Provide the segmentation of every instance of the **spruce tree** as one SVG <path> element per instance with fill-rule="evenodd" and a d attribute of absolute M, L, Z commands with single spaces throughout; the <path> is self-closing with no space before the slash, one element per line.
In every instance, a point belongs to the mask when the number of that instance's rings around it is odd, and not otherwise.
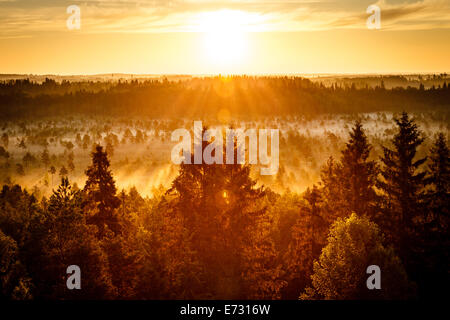
<path fill-rule="evenodd" d="M 342 190 L 344 189 L 341 172 L 342 172 L 342 165 L 331 156 L 330 156 L 326 164 L 322 168 L 320 177 L 321 179 L 320 183 L 322 196 L 324 200 L 324 209 L 327 213 L 328 219 L 330 220 L 334 220 L 338 217 L 342 217 L 348 215 L 348 205 L 344 200 L 342 194 Z"/>
<path fill-rule="evenodd" d="M 375 203 L 376 195 L 374 190 L 377 174 L 377 166 L 375 161 L 368 160 L 370 152 L 372 148 L 368 141 L 360 121 L 357 121 L 350 132 L 350 140 L 346 143 L 346 147 L 342 152 L 340 172 L 339 171 L 340 180 L 343 185 L 342 192 L 343 201 L 346 203 L 348 212 L 355 212 L 360 215 L 372 215 Z"/>
<path fill-rule="evenodd" d="M 47 170 L 47 168 L 50 163 L 50 158 L 49 153 L 47 149 L 48 148 L 45 148 L 42 153 L 41 156 L 41 160 L 44 165 L 46 170 Z"/>
<path fill-rule="evenodd" d="M 111 298 L 115 293 L 115 289 L 111 282 L 107 257 L 95 235 L 96 227 L 86 224 L 86 218 L 83 214 L 82 196 L 80 192 L 70 184 L 68 178 L 63 177 L 58 188 L 49 199 L 48 207 L 45 211 L 45 221 L 46 231 L 40 245 L 42 249 L 42 254 L 37 261 L 40 267 L 37 271 L 35 278 L 35 282 L 39 290 L 37 295 L 49 299 L 104 299 Z M 61 281 L 66 273 L 67 267 L 73 264 L 79 266 L 82 271 L 82 290 L 67 290 L 66 281 Z"/>
<path fill-rule="evenodd" d="M 432 189 L 429 194 L 431 203 L 432 220 L 440 231 L 446 230 L 448 227 L 449 212 L 450 204 L 450 154 L 445 137 L 443 133 L 439 133 L 435 141 L 431 150 L 429 169 L 430 175 L 428 181 L 431 185 Z"/>
<path fill-rule="evenodd" d="M 450 201 L 449 162 L 450 164 L 449 151 L 445 137 L 443 133 L 439 133 L 430 151 L 429 175 L 427 180 L 430 184 L 427 194 L 427 201 L 428 209 L 421 225 L 421 240 L 420 247 L 421 251 L 418 260 L 421 261 L 420 265 L 420 277 L 418 280 L 421 290 L 422 295 L 428 298 L 441 298 L 446 295 L 450 281 L 448 274 L 448 269 L 450 258 L 449 215 Z"/>
<path fill-rule="evenodd" d="M 381 178 L 377 183 L 380 189 L 384 192 L 385 199 L 384 213 L 386 214 L 381 223 L 399 249 L 400 255 L 404 254 L 408 246 L 413 246 L 413 235 L 415 218 L 419 216 L 422 211 L 421 208 L 425 183 L 425 172 L 421 168 L 427 158 L 416 159 L 417 148 L 421 145 L 424 140 L 417 126 L 407 113 L 403 112 L 400 118 L 395 118 L 394 120 L 398 128 L 398 132 L 394 136 L 392 141 L 393 149 L 383 147 L 384 154 L 381 160 L 383 165 L 381 172 Z"/>
<path fill-rule="evenodd" d="M 275 298 L 279 289 L 280 284 L 277 279 L 271 279 L 268 272 L 264 272 L 261 268 L 263 264 L 269 265 L 274 258 L 269 252 L 272 247 L 271 240 L 265 227 L 266 211 L 262 204 L 265 193 L 262 187 L 257 187 L 256 182 L 250 176 L 250 166 L 241 164 L 202 164 L 181 164 L 179 174 L 174 180 L 172 186 L 167 195 L 173 198 L 171 205 L 173 212 L 172 224 L 181 223 L 186 231 L 186 237 L 184 241 L 189 242 L 203 271 L 197 276 L 204 285 L 200 288 L 191 288 L 202 292 L 202 296 L 195 297 L 234 298 L 256 297 Z M 271 282 L 271 288 L 275 288 L 272 296 L 266 290 L 269 286 L 267 281 Z M 202 151 L 207 146 L 208 142 L 203 142 Z M 272 269 L 272 276 L 276 274 L 278 270 Z M 190 163 L 194 163 L 192 154 Z M 235 152 L 235 163 L 237 152 Z M 224 150 L 224 160 L 226 155 Z"/>
<path fill-rule="evenodd" d="M 105 231 L 105 225 L 114 232 L 118 232 L 118 225 L 115 211 L 120 205 L 120 200 L 116 195 L 117 192 L 114 180 L 110 168 L 109 170 L 110 165 L 107 154 L 100 145 L 97 145 L 94 152 L 92 154 L 92 164 L 86 169 L 87 180 L 84 189 L 87 199 L 87 207 L 90 211 L 89 215 L 88 222 L 96 225 L 99 229 L 99 236 L 103 235 Z"/>
<path fill-rule="evenodd" d="M 303 290 L 306 286 L 310 284 L 310 277 L 313 272 L 313 263 L 320 255 L 321 250 L 326 242 L 326 234 L 330 224 L 329 215 L 325 213 L 322 195 L 319 189 L 314 185 L 312 189 L 308 188 L 303 195 L 298 217 L 292 228 L 292 238 L 289 244 L 288 249 L 284 257 L 286 265 L 285 269 L 287 278 L 290 282 L 286 292 L 289 295 L 293 294 L 298 296 L 298 290 Z M 295 298 L 295 296 L 288 296 L 288 298 Z M 292 293 L 292 289 L 297 290 Z"/>
<path fill-rule="evenodd" d="M 60 168 L 59 174 L 61 178 L 66 177 L 68 173 L 68 171 L 64 165 Z"/>

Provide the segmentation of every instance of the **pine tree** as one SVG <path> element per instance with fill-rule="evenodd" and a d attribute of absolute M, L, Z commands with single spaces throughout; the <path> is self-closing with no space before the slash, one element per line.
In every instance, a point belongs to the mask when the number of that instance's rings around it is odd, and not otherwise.
<path fill-rule="evenodd" d="M 103 151 L 103 146 L 97 145 L 94 152 L 92 154 L 92 165 L 88 167 L 86 171 L 87 179 L 84 189 L 87 199 L 87 206 L 90 210 L 90 215 L 87 222 L 97 225 L 99 229 L 99 235 L 103 236 L 105 232 L 105 226 L 108 226 L 110 230 L 116 233 L 119 232 L 115 210 L 120 206 L 120 200 L 116 195 L 117 192 L 114 180 L 110 168 L 109 170 L 110 164 L 108 158 L 107 153 Z"/>
<path fill-rule="evenodd" d="M 16 138 L 18 139 L 18 147 L 19 147 L 25 150 L 27 147 L 25 143 L 25 139 L 21 138 L 23 139 Z"/>
<path fill-rule="evenodd" d="M 381 171 L 381 179 L 378 180 L 377 184 L 384 193 L 385 199 L 384 213 L 388 215 L 384 217 L 381 223 L 399 249 L 400 255 L 404 254 L 408 246 L 412 245 L 411 241 L 412 233 L 414 230 L 414 219 L 420 215 L 423 196 L 423 191 L 425 184 L 425 173 L 421 168 L 427 158 L 416 159 L 417 148 L 422 144 L 423 140 L 421 133 L 413 120 L 408 115 L 405 111 L 400 118 L 394 119 L 398 129 L 392 141 L 394 149 L 383 147 L 384 155 L 381 160 L 383 164 Z"/>
<path fill-rule="evenodd" d="M 420 246 L 420 251 L 417 259 L 419 268 L 420 276 L 418 282 L 422 291 L 420 294 L 428 298 L 441 298 L 446 295 L 450 281 L 448 274 L 448 268 L 450 260 L 450 241 L 449 220 L 450 196 L 449 163 L 450 165 L 449 151 L 445 137 L 443 133 L 439 133 L 431 149 L 430 162 L 428 166 L 429 174 L 427 180 L 430 184 L 426 197 L 428 207 L 426 212 L 428 215 L 424 217 L 421 227 Z"/>
<path fill-rule="evenodd" d="M 86 150 L 91 142 L 91 139 L 89 135 L 87 134 L 86 133 L 83 137 L 82 142 L 83 143 L 82 148 Z"/>
<path fill-rule="evenodd" d="M 256 187 L 256 182 L 250 176 L 250 166 L 237 164 L 181 164 L 179 173 L 167 194 L 173 197 L 172 206 L 174 213 L 173 223 L 181 223 L 187 234 L 185 240 L 191 243 L 203 272 L 199 277 L 204 285 L 201 289 L 203 297 L 230 298 L 243 298 L 247 296 L 272 298 L 276 296 L 280 285 L 277 279 L 267 279 L 268 273 L 261 270 L 263 265 L 268 266 L 274 257 L 267 252 L 263 252 L 257 248 L 272 248 L 271 240 L 264 230 L 265 216 L 266 210 L 261 204 L 265 193 L 262 187 Z M 273 297 L 267 291 L 267 281 L 271 282 L 273 290 Z M 278 271 L 272 269 L 275 278 Z M 254 278 L 257 274 L 260 278 L 261 282 Z M 208 143 L 204 142 L 202 151 Z"/>
<path fill-rule="evenodd" d="M 75 165 L 73 161 L 71 160 L 69 160 L 67 164 L 68 165 L 68 169 L 70 172 L 74 172 L 75 168 Z"/>
<path fill-rule="evenodd" d="M 327 214 L 329 220 L 334 220 L 338 217 L 342 217 L 349 214 L 348 210 L 348 206 L 342 195 L 344 187 L 341 173 L 342 171 L 342 165 L 338 162 L 331 156 L 330 156 L 325 165 L 322 169 L 320 174 L 321 179 L 320 183 L 322 196 L 324 201 L 324 208 Z"/>
<path fill-rule="evenodd" d="M 114 155 L 114 147 L 112 143 L 110 142 L 108 142 L 106 146 L 106 149 L 105 150 L 107 154 L 111 157 L 115 156 Z"/>
<path fill-rule="evenodd" d="M 326 230 L 327 223 L 322 214 L 321 201 L 322 203 L 321 195 L 319 191 L 315 185 L 314 185 L 312 190 L 308 189 L 305 193 L 304 197 L 307 202 L 307 205 L 303 207 L 304 214 L 308 216 L 309 223 L 308 223 L 310 238 L 310 271 L 312 271 L 313 264 L 312 261 L 317 257 L 320 252 L 321 248 L 321 238 L 320 234 L 323 234 L 324 229 Z"/>
<path fill-rule="evenodd" d="M 450 154 L 445 137 L 443 133 L 439 133 L 435 141 L 431 150 L 429 169 L 430 175 L 428 182 L 431 183 L 432 190 L 429 195 L 430 196 L 432 215 L 432 219 L 435 223 L 437 228 L 441 231 L 447 230 L 449 225 L 448 225 L 450 202 Z"/>
<path fill-rule="evenodd" d="M 53 166 L 51 166 L 49 170 L 49 172 L 51 175 L 51 179 L 52 189 L 53 187 L 53 176 L 56 172 L 56 168 Z"/>
<path fill-rule="evenodd" d="M 63 165 L 60 169 L 59 174 L 61 178 L 64 177 L 66 177 L 68 173 L 68 171 L 66 167 L 64 166 Z"/>
<path fill-rule="evenodd" d="M 86 218 L 83 214 L 82 194 L 71 185 L 67 177 L 63 177 L 59 186 L 50 198 L 45 220 L 46 230 L 45 237 L 42 242 L 43 255 L 37 277 L 39 289 L 39 296 L 54 299 L 107 299 L 114 295 L 115 289 L 111 282 L 107 257 L 95 235 L 96 227 L 86 224 Z M 67 290 L 65 279 L 67 265 L 79 265 L 82 271 L 82 290 Z"/>
<path fill-rule="evenodd" d="M 321 173 L 321 180 L 322 190 L 327 207 L 328 216 L 336 218 L 347 216 L 353 212 L 372 216 L 374 212 L 376 196 L 375 187 L 377 172 L 377 166 L 375 161 L 368 160 L 371 148 L 364 131 L 361 122 L 357 121 L 350 132 L 350 138 L 343 151 L 339 162 L 336 162 L 331 156 Z"/>
<path fill-rule="evenodd" d="M 61 180 L 61 184 L 59 185 L 57 190 L 53 192 L 53 196 L 50 200 L 50 206 L 53 204 L 63 207 L 67 207 L 72 200 L 73 200 L 75 193 L 76 192 L 72 191 L 72 186 L 71 186 L 67 177 L 62 177 Z"/>
<path fill-rule="evenodd" d="M 288 247 L 288 250 L 284 257 L 286 264 L 286 274 L 289 281 L 288 294 L 292 294 L 292 289 L 296 289 L 295 296 L 288 298 L 296 298 L 298 295 L 298 290 L 302 290 L 309 284 L 309 280 L 313 270 L 313 261 L 319 257 L 322 248 L 326 241 L 326 235 L 330 222 L 324 214 L 324 201 L 323 196 L 318 188 L 314 185 L 312 190 L 308 188 L 303 196 L 303 200 L 300 204 L 300 208 L 299 215 L 292 229 L 292 239 Z"/>
<path fill-rule="evenodd" d="M 19 284 L 20 278 L 20 273 L 24 273 L 24 269 L 19 260 L 19 250 L 16 241 L 8 235 L 4 234 L 0 228 L 0 266 L 1 264 L 0 273 L 0 298 L 3 300 L 10 298 L 15 288 Z"/>
<path fill-rule="evenodd" d="M 376 181 L 377 171 L 376 162 L 368 160 L 371 149 L 372 148 L 368 142 L 360 121 L 357 121 L 350 132 L 350 138 L 346 145 L 346 148 L 342 151 L 340 177 L 343 182 L 344 187 L 342 191 L 343 200 L 348 204 L 348 212 L 355 212 L 360 215 L 366 214 L 370 215 L 372 214 L 376 196 L 374 189 Z"/>
<path fill-rule="evenodd" d="M 47 170 L 47 168 L 50 163 L 50 158 L 48 150 L 45 148 L 42 153 L 41 156 L 41 160 L 44 165 L 46 170 Z"/>

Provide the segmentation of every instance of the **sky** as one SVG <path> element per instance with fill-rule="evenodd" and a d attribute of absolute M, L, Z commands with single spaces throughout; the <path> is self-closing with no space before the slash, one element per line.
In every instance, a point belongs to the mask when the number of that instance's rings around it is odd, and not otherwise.
<path fill-rule="evenodd" d="M 0 74 L 55 74 L 68 75 L 112 73 L 159 74 L 291 74 L 320 73 L 407 73 L 450 72 L 450 0 L 244 0 L 143 0 L 139 1 L 119 0 L 68 1 L 64 0 L 0 0 Z M 374 13 L 365 11 L 371 4 L 380 7 L 380 29 L 368 29 L 366 21 Z M 67 20 L 74 17 L 66 8 L 75 4 L 80 10 L 80 29 L 67 28 Z"/>

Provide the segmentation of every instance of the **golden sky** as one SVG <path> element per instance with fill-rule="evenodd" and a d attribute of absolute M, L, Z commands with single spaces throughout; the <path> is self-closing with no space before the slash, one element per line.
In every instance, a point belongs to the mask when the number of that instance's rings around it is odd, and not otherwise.
<path fill-rule="evenodd" d="M 155 0 L 130 1 L 0 0 L 0 73 L 67 74 L 128 73 L 153 74 L 191 74 L 236 73 L 259 74 L 336 73 L 381 73 L 450 72 L 450 0 L 371 0 L 262 0 L 175 0 L 171 1 Z M 373 3 L 381 8 L 381 30 L 369 30 L 365 24 L 369 15 L 366 10 Z M 65 11 L 69 5 L 78 5 L 81 11 L 81 29 L 69 30 L 65 24 L 70 15 Z"/>

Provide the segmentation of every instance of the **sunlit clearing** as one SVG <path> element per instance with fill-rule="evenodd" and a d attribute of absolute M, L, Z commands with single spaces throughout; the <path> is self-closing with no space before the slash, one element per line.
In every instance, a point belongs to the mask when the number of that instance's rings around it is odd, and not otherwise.
<path fill-rule="evenodd" d="M 209 61 L 219 66 L 228 66 L 242 61 L 248 50 L 246 35 L 247 24 L 251 21 L 251 15 L 242 11 L 224 10 L 219 11 L 203 13 L 199 15 L 199 28 L 204 34 L 204 43 L 206 56 Z"/>

